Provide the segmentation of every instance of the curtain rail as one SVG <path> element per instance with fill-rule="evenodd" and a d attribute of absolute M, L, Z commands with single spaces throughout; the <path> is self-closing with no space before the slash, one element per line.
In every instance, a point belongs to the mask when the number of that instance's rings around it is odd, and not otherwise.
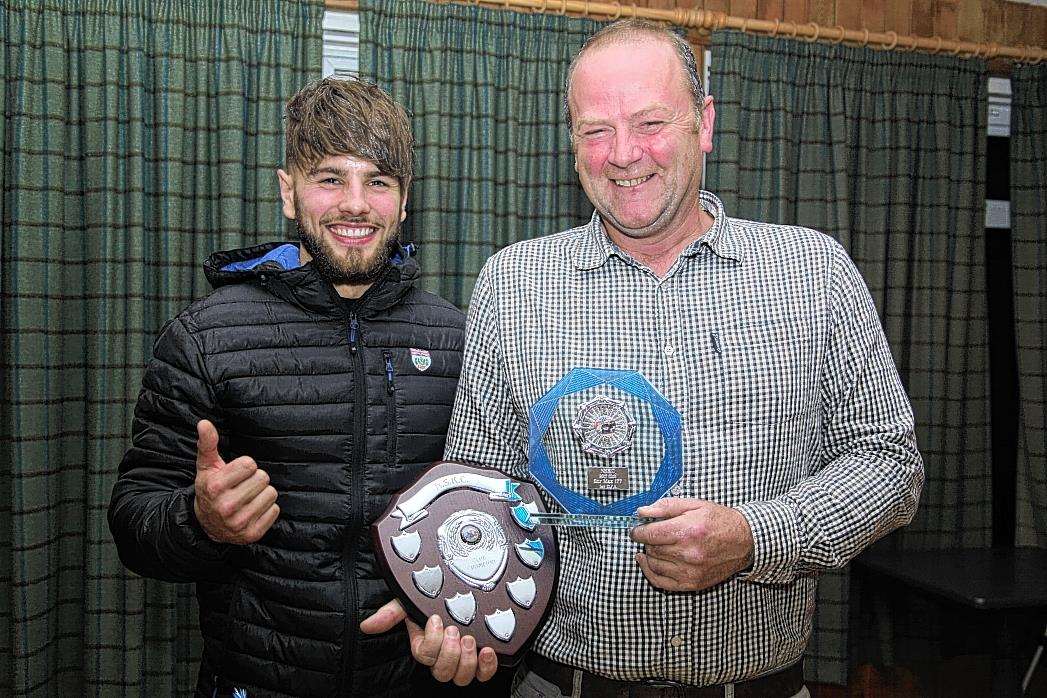
<path fill-rule="evenodd" d="M 634 3 L 604 2 L 585 0 L 460 0 L 462 4 L 545 13 L 571 13 L 597 18 L 616 19 L 624 17 L 635 17 L 670 23 L 704 32 L 727 28 L 764 35 L 833 43 L 845 42 L 885 50 L 917 51 L 935 54 L 942 53 L 968 58 L 1007 59 L 1035 65 L 1047 58 L 1047 50 L 1027 45 L 1003 46 L 996 43 L 981 43 L 946 40 L 941 37 L 900 36 L 895 32 L 872 32 L 867 29 L 849 30 L 841 26 L 828 27 L 814 23 L 798 23 L 737 17 L 718 12 L 699 9 L 662 9 L 638 7 Z M 325 0 L 326 8 L 333 10 L 357 10 L 359 5 L 358 0 Z"/>

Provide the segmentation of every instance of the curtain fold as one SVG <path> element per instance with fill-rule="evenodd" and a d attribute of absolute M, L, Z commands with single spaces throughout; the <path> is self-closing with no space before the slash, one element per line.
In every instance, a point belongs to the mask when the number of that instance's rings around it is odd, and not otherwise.
<path fill-rule="evenodd" d="M 322 0 L 210 0 L 206 2 L 152 2 L 148 0 L 0 0 L 0 102 L 4 116 L 0 124 L 0 358 L 4 407 L 0 416 L 0 695 L 178 695 L 193 689 L 199 648 L 192 588 L 140 579 L 121 568 L 107 528 L 106 510 L 118 463 L 128 443 L 132 409 L 152 343 L 164 321 L 208 290 L 200 266 L 210 251 L 286 237 L 274 170 L 283 162 L 282 107 L 287 98 L 320 68 Z"/>
<path fill-rule="evenodd" d="M 984 244 L 986 69 L 983 61 L 792 41 L 719 31 L 713 35 L 711 89 L 718 105 L 714 149 L 707 162 L 707 187 L 722 198 L 730 215 L 814 228 L 835 237 L 847 248 L 870 288 L 916 416 L 918 442 L 926 464 L 927 480 L 915 521 L 882 544 L 914 549 L 988 546 L 991 541 L 991 474 Z M 822 575 L 807 674 L 814 681 L 846 683 L 851 583 L 846 571 Z"/>
<path fill-rule="evenodd" d="M 563 83 L 571 57 L 600 25 L 594 21 L 543 14 L 532 15 L 453 4 L 438 4 L 416 0 L 362 0 L 360 7 L 360 75 L 388 90 L 410 113 L 415 136 L 416 178 L 411 188 L 403 237 L 418 244 L 424 286 L 465 309 L 477 273 L 490 254 L 512 242 L 558 231 L 584 223 L 593 211 L 577 182 L 568 135 L 561 111 Z"/>
<path fill-rule="evenodd" d="M 1036 66 L 1016 66 L 1011 76 L 1012 90 L 1010 168 L 1012 227 L 1012 265 L 1014 278 L 1016 339 L 1018 355 L 1019 391 L 1017 531 L 1016 543 L 1047 548 L 1047 351 L 1045 347 L 1045 329 L 1047 325 L 1047 167 L 1044 162 L 1047 151 L 1047 66 Z"/>

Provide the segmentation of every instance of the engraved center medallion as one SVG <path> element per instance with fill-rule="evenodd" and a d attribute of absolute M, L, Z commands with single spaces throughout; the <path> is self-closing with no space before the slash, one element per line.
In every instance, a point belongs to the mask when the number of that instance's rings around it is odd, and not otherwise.
<path fill-rule="evenodd" d="M 443 561 L 456 576 L 468 585 L 483 591 L 489 591 L 495 587 L 506 568 L 509 547 L 506 533 L 497 520 L 489 514 L 476 510 L 468 509 L 452 513 L 437 529 L 437 540 Z"/>

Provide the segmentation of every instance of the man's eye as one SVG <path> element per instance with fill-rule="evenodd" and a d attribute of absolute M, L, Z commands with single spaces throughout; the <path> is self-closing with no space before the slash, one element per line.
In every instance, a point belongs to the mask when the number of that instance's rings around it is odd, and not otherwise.
<path fill-rule="evenodd" d="M 370 185 L 376 187 L 385 188 L 391 186 L 387 181 L 379 179 L 375 179 L 370 181 Z"/>
<path fill-rule="evenodd" d="M 642 123 L 641 125 L 643 129 L 650 131 L 656 130 L 660 128 L 665 122 L 661 120 L 650 120 Z"/>
<path fill-rule="evenodd" d="M 321 183 L 327 185 L 339 185 L 340 181 L 336 178 L 332 177 L 321 179 Z"/>
<path fill-rule="evenodd" d="M 608 129 L 604 128 L 598 128 L 596 129 L 587 129 L 582 132 L 582 136 L 588 138 L 600 137 L 608 133 Z"/>

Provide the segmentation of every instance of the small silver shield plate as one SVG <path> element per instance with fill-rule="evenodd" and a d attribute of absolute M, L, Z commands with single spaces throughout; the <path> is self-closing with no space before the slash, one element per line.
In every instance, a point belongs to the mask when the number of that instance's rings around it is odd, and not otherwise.
<path fill-rule="evenodd" d="M 493 636 L 501 640 L 506 642 L 510 640 L 515 630 L 516 622 L 515 615 L 511 609 L 501 610 L 496 610 L 492 613 L 484 616 L 487 627 Z"/>
<path fill-rule="evenodd" d="M 541 539 L 529 539 L 525 538 L 524 542 L 515 545 L 517 555 L 523 564 L 533 569 L 539 568 L 544 558 L 544 546 Z"/>
<path fill-rule="evenodd" d="M 507 584 L 507 590 L 511 599 L 520 606 L 525 609 L 530 608 L 534 601 L 536 594 L 536 587 L 533 577 L 529 577 L 525 579 L 518 577 L 513 581 Z"/>
<path fill-rule="evenodd" d="M 472 591 L 464 594 L 460 593 L 456 593 L 453 597 L 445 599 L 445 605 L 450 615 L 458 622 L 464 625 L 469 625 L 475 617 L 476 607 L 476 601 Z"/>
<path fill-rule="evenodd" d="M 403 560 L 407 562 L 414 562 L 417 558 L 420 550 L 421 540 L 419 533 L 415 532 L 411 532 L 400 535 L 391 537 L 391 543 L 396 554 Z"/>
<path fill-rule="evenodd" d="M 430 598 L 436 598 L 443 584 L 443 573 L 439 566 L 434 567 L 426 566 L 421 570 L 412 571 L 412 578 L 417 589 Z"/>

